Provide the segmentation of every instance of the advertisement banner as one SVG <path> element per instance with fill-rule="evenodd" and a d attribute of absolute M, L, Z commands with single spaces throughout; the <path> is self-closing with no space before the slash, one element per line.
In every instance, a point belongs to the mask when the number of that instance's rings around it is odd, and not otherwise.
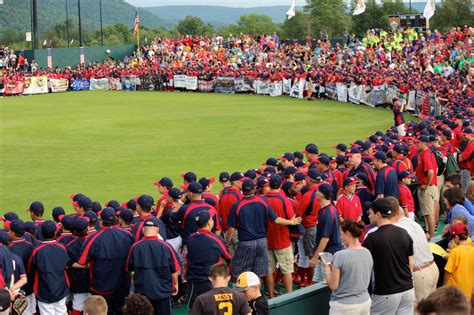
<path fill-rule="evenodd" d="M 429 105 L 428 96 L 426 92 L 419 90 L 416 91 L 415 102 L 415 114 L 418 115 L 422 114 L 424 104 L 427 104 L 424 106 L 428 106 Z"/>
<path fill-rule="evenodd" d="M 186 88 L 186 75 L 174 75 L 173 79 L 174 83 L 174 87 L 177 88 Z"/>
<path fill-rule="evenodd" d="M 216 80 L 215 88 L 215 92 L 220 93 L 234 93 L 234 78 L 232 77 L 217 77 Z"/>
<path fill-rule="evenodd" d="M 385 87 L 382 85 L 378 85 L 380 86 L 374 86 L 371 92 L 371 104 L 375 106 L 385 104 Z"/>
<path fill-rule="evenodd" d="M 89 90 L 89 80 L 73 80 L 71 83 L 71 88 L 74 92 L 75 91 Z"/>
<path fill-rule="evenodd" d="M 269 92 L 270 96 L 274 97 L 278 96 L 282 96 L 283 83 L 282 81 L 279 81 L 275 82 L 270 82 L 269 87 Z"/>
<path fill-rule="evenodd" d="M 90 90 L 109 90 L 109 79 L 107 78 L 102 78 L 98 79 L 94 78 L 90 78 Z"/>
<path fill-rule="evenodd" d="M 356 104 L 360 104 L 361 95 L 362 93 L 363 87 L 359 85 L 355 85 L 354 83 L 349 87 L 348 92 L 349 102 Z"/>
<path fill-rule="evenodd" d="M 337 98 L 337 87 L 335 83 L 330 83 L 326 85 L 326 93 L 328 97 L 328 98 L 336 100 Z"/>
<path fill-rule="evenodd" d="M 214 80 L 209 81 L 203 80 L 198 80 L 198 88 L 200 92 L 211 92 L 214 90 L 214 86 L 215 82 Z"/>
<path fill-rule="evenodd" d="M 348 90 L 346 85 L 342 83 L 338 83 L 336 84 L 337 92 L 337 100 L 340 102 L 347 102 L 347 94 Z"/>
<path fill-rule="evenodd" d="M 256 80 L 256 92 L 257 94 L 266 95 L 270 93 L 269 86 L 269 81 Z"/>
<path fill-rule="evenodd" d="M 116 78 L 109 77 L 108 80 L 109 90 L 120 90 L 122 89 L 122 85 L 120 81 L 120 79 Z"/>
<path fill-rule="evenodd" d="M 194 76 L 186 76 L 185 79 L 185 86 L 187 90 L 197 90 L 198 88 L 198 78 Z"/>
<path fill-rule="evenodd" d="M 133 75 L 129 75 L 131 76 L 122 76 L 121 78 L 122 86 L 122 90 L 131 91 L 135 91 L 136 89 L 137 81 L 137 77 Z"/>
<path fill-rule="evenodd" d="M 292 85 L 291 79 L 283 79 L 283 94 L 288 95 L 290 95 L 291 91 Z"/>
<path fill-rule="evenodd" d="M 393 105 L 393 101 L 391 101 L 395 98 L 399 98 L 400 97 L 400 93 L 398 91 L 397 87 L 393 85 L 390 85 L 386 87 L 385 103 L 392 105 Z"/>
<path fill-rule="evenodd" d="M 15 95 L 22 94 L 24 90 L 24 82 L 19 82 L 9 81 L 4 88 L 5 89 L 4 92 L 5 95 Z"/>
<path fill-rule="evenodd" d="M 234 86 L 235 92 L 242 93 L 250 92 L 255 93 L 254 83 L 257 81 L 252 77 L 239 77 L 234 80 Z"/>
<path fill-rule="evenodd" d="M 371 107 L 375 107 L 371 102 L 371 92 L 363 86 L 362 89 L 360 97 L 360 103 L 363 104 L 367 105 Z"/>
<path fill-rule="evenodd" d="M 22 94 L 26 95 L 37 94 L 41 94 L 48 93 L 48 78 L 45 76 L 40 76 L 38 77 L 26 77 L 24 83 L 24 89 Z"/>
<path fill-rule="evenodd" d="M 68 80 L 63 78 L 61 79 L 56 79 L 50 78 L 52 79 L 49 79 L 50 86 L 52 93 L 65 92 L 67 91 L 69 86 L 69 82 Z"/>
<path fill-rule="evenodd" d="M 416 103 L 415 104 L 416 95 L 416 91 L 410 91 L 408 95 L 408 98 L 407 103 L 405 109 L 409 111 L 415 111 Z"/>

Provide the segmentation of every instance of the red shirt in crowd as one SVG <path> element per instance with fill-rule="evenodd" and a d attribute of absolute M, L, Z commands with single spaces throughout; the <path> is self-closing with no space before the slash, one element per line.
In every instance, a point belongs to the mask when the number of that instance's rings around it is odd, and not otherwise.
<path fill-rule="evenodd" d="M 279 225 L 269 219 L 268 224 L 267 231 L 268 249 L 275 250 L 283 249 L 287 248 L 291 245 L 290 236 L 289 230 L 287 226 Z M 291 202 L 288 197 L 284 197 L 278 192 L 270 192 L 265 195 L 265 198 L 271 206 L 277 216 L 287 219 L 290 219 L 294 217 L 294 210 Z"/>
<path fill-rule="evenodd" d="M 428 177 L 427 175 L 429 170 L 433 170 L 434 174 L 431 183 L 432 187 L 437 185 L 437 164 L 435 154 L 431 151 L 432 150 L 428 148 L 419 154 L 418 159 L 418 164 L 416 170 L 416 175 L 419 181 L 419 185 L 428 185 Z"/>
<path fill-rule="evenodd" d="M 405 185 L 400 184 L 399 187 L 400 198 L 399 199 L 401 208 L 402 207 L 406 207 L 408 212 L 414 212 L 415 208 L 414 200 L 411 192 L 409 188 Z"/>
<path fill-rule="evenodd" d="M 301 199 L 298 206 L 297 212 L 302 218 L 302 224 L 305 228 L 310 227 L 314 227 L 316 224 L 318 215 L 320 208 L 320 204 L 316 197 L 316 191 L 320 184 L 315 184 L 311 186 Z M 312 200 L 312 207 L 310 204 Z"/>
<path fill-rule="evenodd" d="M 341 195 L 337 201 L 336 206 L 337 211 L 339 216 L 341 216 L 344 220 L 349 218 L 358 221 L 360 216 L 362 216 L 362 208 L 361 203 L 359 197 L 355 194 L 349 196 L 345 194 L 341 194 Z"/>

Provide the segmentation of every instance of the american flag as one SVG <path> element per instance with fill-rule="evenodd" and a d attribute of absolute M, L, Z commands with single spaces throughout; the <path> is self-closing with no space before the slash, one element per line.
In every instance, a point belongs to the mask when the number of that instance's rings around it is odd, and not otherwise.
<path fill-rule="evenodd" d="M 133 35 L 137 35 L 138 33 L 139 24 L 139 20 L 138 9 L 136 9 L 136 13 L 134 22 L 134 26 Z"/>

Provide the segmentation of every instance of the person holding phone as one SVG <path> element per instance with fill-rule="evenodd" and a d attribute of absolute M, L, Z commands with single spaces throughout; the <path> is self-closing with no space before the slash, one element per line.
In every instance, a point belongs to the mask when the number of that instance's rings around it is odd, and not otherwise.
<path fill-rule="evenodd" d="M 347 249 L 339 251 L 334 254 L 332 263 L 327 262 L 321 256 L 321 261 L 325 270 L 327 285 L 333 291 L 330 300 L 330 315 L 347 314 L 361 315 L 370 314 L 371 300 L 368 290 L 373 264 L 373 260 L 370 251 L 362 246 L 359 239 L 364 230 L 364 224 L 361 222 L 356 222 L 352 219 L 346 219 L 341 224 L 341 239 Z"/>

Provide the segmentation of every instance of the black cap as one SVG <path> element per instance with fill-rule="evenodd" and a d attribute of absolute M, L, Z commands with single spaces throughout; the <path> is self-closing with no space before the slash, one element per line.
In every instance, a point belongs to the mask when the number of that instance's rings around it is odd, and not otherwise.
<path fill-rule="evenodd" d="M 374 154 L 375 159 L 380 160 L 383 162 L 386 162 L 387 158 L 387 156 L 383 151 L 379 151 Z"/>
<path fill-rule="evenodd" d="M 91 225 L 96 223 L 98 219 L 98 215 L 93 211 L 87 211 L 83 214 L 85 215 L 83 216 L 88 218 L 90 223 L 91 223 Z"/>
<path fill-rule="evenodd" d="M 89 198 L 85 196 L 82 197 L 77 200 L 77 202 L 78 206 L 82 208 L 87 210 L 92 209 L 92 200 Z"/>
<path fill-rule="evenodd" d="M 295 158 L 297 158 L 301 160 L 304 159 L 304 155 L 303 153 L 299 151 L 295 151 L 293 154 Z"/>
<path fill-rule="evenodd" d="M 334 191 L 331 185 L 327 183 L 323 183 L 318 187 L 318 191 L 325 196 L 325 198 L 329 200 L 332 198 Z"/>
<path fill-rule="evenodd" d="M 255 184 L 253 180 L 247 179 L 243 181 L 242 186 L 242 191 L 246 192 L 250 192 L 255 188 Z"/>
<path fill-rule="evenodd" d="M 247 170 L 244 174 L 244 178 L 245 177 L 249 178 L 253 180 L 256 179 L 257 175 L 256 171 L 252 169 L 249 169 L 251 170 Z"/>
<path fill-rule="evenodd" d="M 210 212 L 205 210 L 200 212 L 199 212 L 197 216 L 195 218 L 196 223 L 199 229 L 203 227 L 207 224 L 211 217 Z"/>
<path fill-rule="evenodd" d="M 12 231 L 19 236 L 21 236 L 25 234 L 26 228 L 25 222 L 20 219 L 18 219 L 13 221 L 12 221 L 10 225 L 10 230 Z"/>
<path fill-rule="evenodd" d="M 86 231 L 89 225 L 89 222 L 87 218 L 83 217 L 78 217 L 74 220 L 73 224 L 72 229 L 76 231 L 77 232 L 82 232 Z"/>
<path fill-rule="evenodd" d="M 154 203 L 154 200 L 152 196 L 147 195 L 143 194 L 144 195 L 139 196 L 137 200 L 136 201 L 139 206 L 143 209 L 146 210 L 150 210 Z"/>
<path fill-rule="evenodd" d="M 267 159 L 265 163 L 261 163 L 263 164 L 261 165 L 272 166 L 276 167 L 278 164 L 278 160 L 275 158 L 271 157 Z"/>
<path fill-rule="evenodd" d="M 264 176 L 261 176 L 257 178 L 257 184 L 256 184 L 258 188 L 268 187 L 269 186 L 269 182 L 268 178 Z"/>
<path fill-rule="evenodd" d="M 52 212 L 52 216 L 55 221 L 60 221 L 59 216 L 61 215 L 65 215 L 65 210 L 61 207 L 56 207 L 54 208 L 53 208 Z"/>
<path fill-rule="evenodd" d="M 197 182 L 193 182 L 188 185 L 188 191 L 189 191 L 194 194 L 201 194 L 203 192 L 203 188 L 201 184 Z"/>
<path fill-rule="evenodd" d="M 102 210 L 102 205 L 99 203 L 101 202 L 95 201 L 92 204 L 92 212 L 93 210 L 96 214 L 97 213 Z"/>
<path fill-rule="evenodd" d="M 282 179 L 280 175 L 276 174 L 272 174 L 269 179 L 269 184 L 271 189 L 276 189 L 280 188 L 280 187 L 282 183 Z"/>
<path fill-rule="evenodd" d="M 110 207 L 106 207 L 108 208 L 103 209 L 100 214 L 101 219 L 103 222 L 112 223 L 117 222 L 117 219 L 115 209 Z"/>
<path fill-rule="evenodd" d="M 312 180 L 317 181 L 317 182 L 322 180 L 322 177 L 320 171 L 314 168 L 310 168 L 307 173 L 307 177 L 311 178 Z"/>
<path fill-rule="evenodd" d="M 285 176 L 286 175 L 290 175 L 294 174 L 299 170 L 295 167 L 293 166 L 289 166 L 285 168 L 283 172 Z"/>
<path fill-rule="evenodd" d="M 303 151 L 304 154 L 319 154 L 319 150 L 317 146 L 318 145 L 312 144 L 308 144 Z"/>
<path fill-rule="evenodd" d="M 188 182 L 190 183 L 191 182 L 195 182 L 197 179 L 197 177 L 195 173 L 193 172 L 185 172 L 187 173 L 182 173 L 181 176 L 182 177 Z"/>
<path fill-rule="evenodd" d="M 50 220 L 46 220 L 48 221 L 44 221 L 41 225 L 41 232 L 42 236 L 46 239 L 50 239 L 53 238 L 55 233 L 57 229 L 57 227 L 56 223 Z"/>
<path fill-rule="evenodd" d="M 107 207 L 111 207 L 115 209 L 116 210 L 121 207 L 121 204 L 116 200 L 111 200 L 104 205 Z"/>
<path fill-rule="evenodd" d="M 167 189 L 171 189 L 169 188 L 173 187 L 173 182 L 170 178 L 166 177 L 162 177 L 158 182 L 154 182 L 153 185 L 157 187 L 160 186 L 166 187 Z"/>
<path fill-rule="evenodd" d="M 160 223 L 159 219 L 153 216 L 149 217 L 151 218 L 148 218 L 144 221 L 143 228 L 150 227 L 160 227 Z"/>
<path fill-rule="evenodd" d="M 44 213 L 44 207 L 42 203 L 38 201 L 32 202 L 28 210 L 38 215 L 43 215 Z"/>
<path fill-rule="evenodd" d="M 127 209 L 123 209 L 116 213 L 121 219 L 128 223 L 131 223 L 133 220 L 134 215 L 132 210 Z"/>
<path fill-rule="evenodd" d="M 238 181 L 243 179 L 244 177 L 244 175 L 240 172 L 234 172 L 230 177 L 230 181 Z"/>
<path fill-rule="evenodd" d="M 181 198 L 182 194 L 182 191 L 181 193 L 180 189 L 174 187 L 172 188 L 168 191 L 168 195 L 172 198 L 177 199 Z"/>
<path fill-rule="evenodd" d="M 294 154 L 290 152 L 287 152 L 283 154 L 279 159 L 279 160 L 283 160 L 294 161 L 295 159 Z"/>
<path fill-rule="evenodd" d="M 371 203 L 370 207 L 374 212 L 375 213 L 379 212 L 383 217 L 387 217 L 391 215 L 392 215 L 392 209 L 390 205 L 387 201 L 387 200 L 383 198 L 381 199 L 377 199 Z"/>
<path fill-rule="evenodd" d="M 219 175 L 219 181 L 221 182 L 225 182 L 229 181 L 230 176 L 229 173 L 224 171 L 223 173 L 222 171 Z"/>

